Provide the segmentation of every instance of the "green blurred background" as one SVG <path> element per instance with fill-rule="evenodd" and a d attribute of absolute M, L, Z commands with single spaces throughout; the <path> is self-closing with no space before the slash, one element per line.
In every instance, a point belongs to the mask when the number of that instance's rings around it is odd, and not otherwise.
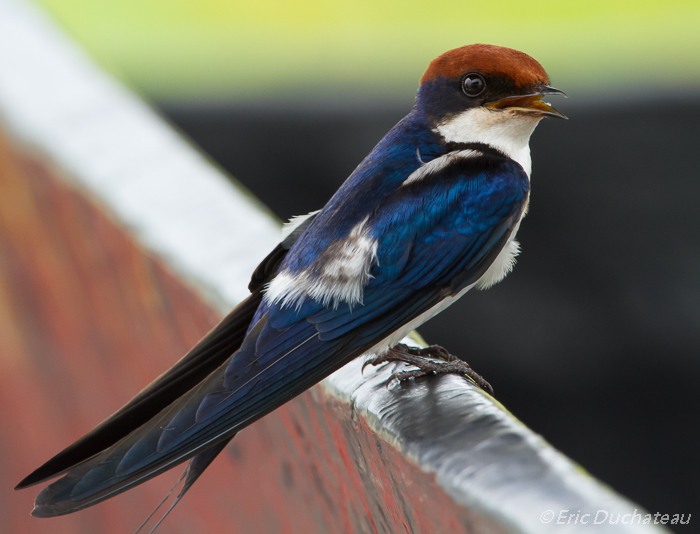
<path fill-rule="evenodd" d="M 700 87 L 700 2 L 696 0 L 647 1 L 640 0 L 568 2 L 559 0 L 509 1 L 311 0 L 222 1 L 218 0 L 40 0 L 68 30 L 110 71 L 139 91 L 157 100 L 220 100 L 252 98 L 310 98 L 334 96 L 355 99 L 365 96 L 413 98 L 418 76 L 432 58 L 449 49 L 475 42 L 503 45 L 525 51 L 544 64 L 556 85 L 583 92 L 616 90 L 634 85 L 637 90 L 652 92 L 668 88 Z"/>

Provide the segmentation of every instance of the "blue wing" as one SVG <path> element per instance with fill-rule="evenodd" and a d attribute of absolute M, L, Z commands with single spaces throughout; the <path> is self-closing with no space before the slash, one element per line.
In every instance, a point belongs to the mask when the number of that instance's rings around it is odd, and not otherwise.
<path fill-rule="evenodd" d="M 394 185 L 390 191 L 358 206 L 356 196 L 343 198 L 343 188 L 307 228 L 289 252 L 281 268 L 294 268 L 321 254 L 330 241 L 325 232 L 343 227 L 333 219 L 347 214 L 342 205 L 354 202 L 352 213 L 357 221 L 367 217 L 371 237 L 377 241 L 377 262 L 373 264 L 361 305 L 325 306 L 309 298 L 299 306 L 261 303 L 254 322 L 239 350 L 208 377 L 145 424 L 97 456 L 70 470 L 66 476 L 46 488 L 37 498 L 34 516 L 50 516 L 73 512 L 113 496 L 227 440 L 244 427 L 288 401 L 450 295 L 475 282 L 485 272 L 506 243 L 523 212 L 529 192 L 529 182 L 520 165 L 497 154 L 486 152 L 482 158 L 452 165 L 412 183 Z"/>

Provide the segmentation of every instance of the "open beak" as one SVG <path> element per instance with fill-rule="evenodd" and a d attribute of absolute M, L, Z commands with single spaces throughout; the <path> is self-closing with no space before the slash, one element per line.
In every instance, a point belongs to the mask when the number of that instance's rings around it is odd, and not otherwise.
<path fill-rule="evenodd" d="M 569 119 L 566 116 L 557 110 L 547 102 L 542 101 L 543 96 L 558 95 L 568 96 L 562 91 L 545 85 L 537 88 L 537 91 L 526 95 L 519 95 L 502 99 L 496 102 L 486 104 L 486 107 L 504 110 L 516 110 L 531 113 L 538 113 L 544 115 L 562 119 Z"/>

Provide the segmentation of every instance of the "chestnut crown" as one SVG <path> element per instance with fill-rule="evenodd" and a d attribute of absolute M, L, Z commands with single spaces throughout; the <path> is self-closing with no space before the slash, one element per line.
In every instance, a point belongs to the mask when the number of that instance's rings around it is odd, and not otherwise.
<path fill-rule="evenodd" d="M 532 86 L 548 84 L 548 77 L 542 66 L 532 57 L 522 52 L 509 48 L 491 45 L 479 44 L 473 44 L 454 49 L 444 53 L 432 61 L 420 80 L 421 85 L 439 78 L 453 78 L 474 72 L 498 78 L 509 78 L 517 89 Z"/>

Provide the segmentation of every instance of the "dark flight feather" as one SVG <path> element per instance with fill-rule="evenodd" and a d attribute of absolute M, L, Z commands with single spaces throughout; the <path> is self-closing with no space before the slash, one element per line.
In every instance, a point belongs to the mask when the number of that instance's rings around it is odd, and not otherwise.
<path fill-rule="evenodd" d="M 261 303 L 264 286 L 275 274 L 288 251 L 315 216 L 311 216 L 298 227 L 271 252 L 254 271 L 249 287 L 252 294 L 237 306 L 192 349 L 170 369 L 151 383 L 124 406 L 83 437 L 60 452 L 22 480 L 14 489 L 21 489 L 35 485 L 60 475 L 110 447 L 151 419 L 202 381 L 227 360 L 240 346 Z"/>

